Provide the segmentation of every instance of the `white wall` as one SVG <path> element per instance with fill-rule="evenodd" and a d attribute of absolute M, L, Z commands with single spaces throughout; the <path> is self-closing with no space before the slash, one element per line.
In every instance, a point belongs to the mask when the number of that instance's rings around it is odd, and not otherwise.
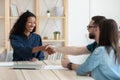
<path fill-rule="evenodd" d="M 116 20 L 119 26 L 120 26 L 120 0 L 69 0 L 69 8 L 68 23 L 68 45 L 71 46 L 82 46 L 88 44 L 89 41 L 87 36 L 86 35 L 87 31 L 88 32 L 86 28 L 87 24 L 88 26 L 89 20 L 90 18 L 95 15 L 103 15 L 107 17 L 108 18 L 112 18 Z"/>
<path fill-rule="evenodd" d="M 91 0 L 90 3 L 90 16 L 99 15 L 103 15 L 107 17 L 107 18 L 111 18 L 116 20 L 119 26 L 120 26 L 120 0 Z"/>
<path fill-rule="evenodd" d="M 82 46 L 86 44 L 87 43 L 86 36 L 87 30 L 86 26 L 88 25 L 89 19 L 89 0 L 69 0 L 69 8 L 68 12 L 69 10 L 68 21 L 68 45 L 73 46 Z"/>
<path fill-rule="evenodd" d="M 92 41 L 88 39 L 88 36 L 86 36 L 88 31 L 87 31 L 86 27 L 88 24 L 91 17 L 97 15 L 103 15 L 109 18 L 112 18 L 116 20 L 119 25 L 120 25 L 120 5 L 119 7 L 120 0 L 69 0 L 69 7 L 68 24 L 68 46 L 82 46 L 87 44 L 91 42 Z M 89 55 L 71 56 L 70 54 L 69 58 L 71 62 L 79 64 L 84 62 L 85 60 L 88 56 Z"/>

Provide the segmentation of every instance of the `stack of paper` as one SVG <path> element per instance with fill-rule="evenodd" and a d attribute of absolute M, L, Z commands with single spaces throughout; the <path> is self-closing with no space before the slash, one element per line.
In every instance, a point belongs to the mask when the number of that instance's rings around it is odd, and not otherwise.
<path fill-rule="evenodd" d="M 60 65 L 48 65 L 43 68 L 45 69 L 67 69 L 65 68 Z"/>

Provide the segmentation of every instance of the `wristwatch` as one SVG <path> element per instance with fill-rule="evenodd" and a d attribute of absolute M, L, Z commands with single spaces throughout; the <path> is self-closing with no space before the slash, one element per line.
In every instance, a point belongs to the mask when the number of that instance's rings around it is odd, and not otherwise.
<path fill-rule="evenodd" d="M 70 70 L 72 70 L 72 64 L 74 64 L 70 62 L 67 64 L 67 68 Z"/>

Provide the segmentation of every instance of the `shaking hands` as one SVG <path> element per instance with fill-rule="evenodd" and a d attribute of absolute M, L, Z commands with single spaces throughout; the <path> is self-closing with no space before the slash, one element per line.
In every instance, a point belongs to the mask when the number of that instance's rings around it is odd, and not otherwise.
<path fill-rule="evenodd" d="M 45 45 L 45 51 L 50 55 L 54 53 L 56 53 L 55 48 L 55 46 L 49 45 Z"/>

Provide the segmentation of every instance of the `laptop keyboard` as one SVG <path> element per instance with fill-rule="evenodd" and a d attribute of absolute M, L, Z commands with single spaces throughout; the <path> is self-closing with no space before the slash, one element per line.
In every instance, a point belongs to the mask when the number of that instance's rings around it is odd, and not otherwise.
<path fill-rule="evenodd" d="M 12 68 L 15 69 L 41 69 L 42 65 L 42 64 L 35 62 L 21 62 L 14 64 Z"/>

